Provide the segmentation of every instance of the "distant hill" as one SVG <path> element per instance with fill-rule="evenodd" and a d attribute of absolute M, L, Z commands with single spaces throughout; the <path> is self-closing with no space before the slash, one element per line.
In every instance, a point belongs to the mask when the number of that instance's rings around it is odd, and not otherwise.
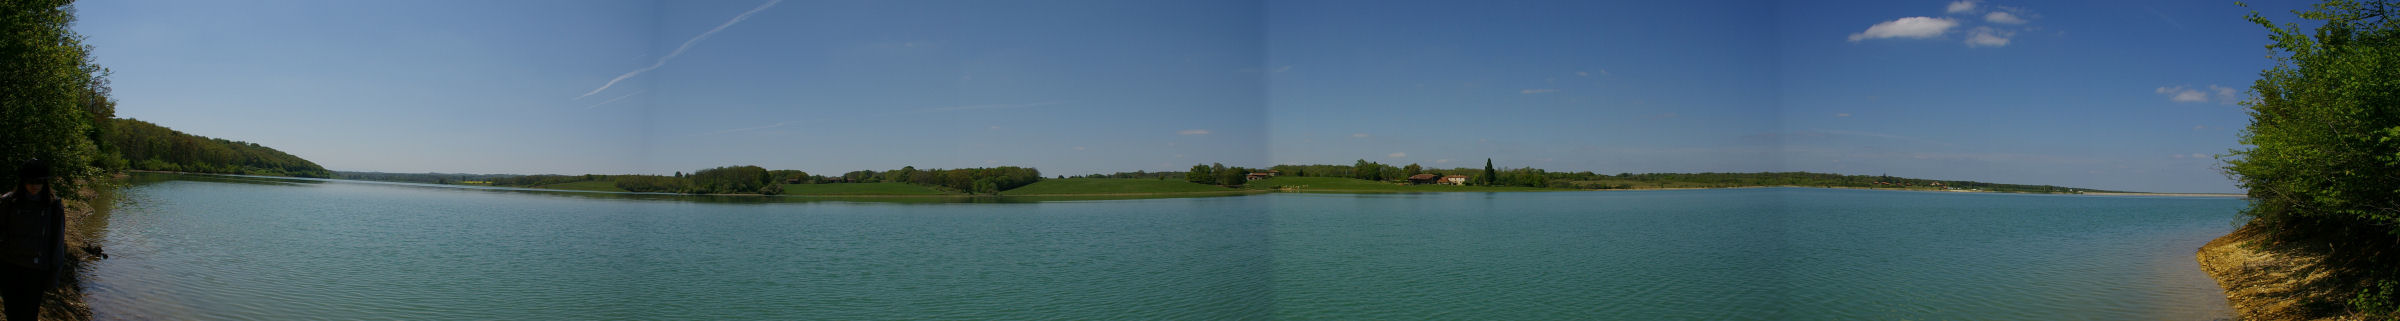
<path fill-rule="evenodd" d="M 530 175 L 502 174 L 435 173 L 400 173 L 361 171 L 334 171 L 335 178 L 357 180 L 403 182 L 437 184 L 455 184 L 465 182 L 489 182 L 504 179 L 528 176 Z"/>
<path fill-rule="evenodd" d="M 102 145 L 103 152 L 113 152 L 117 158 L 103 160 L 109 167 L 145 170 L 231 174 L 331 178 L 333 173 L 308 160 L 271 148 L 252 143 L 192 135 L 136 119 L 110 119 L 106 123 Z"/>

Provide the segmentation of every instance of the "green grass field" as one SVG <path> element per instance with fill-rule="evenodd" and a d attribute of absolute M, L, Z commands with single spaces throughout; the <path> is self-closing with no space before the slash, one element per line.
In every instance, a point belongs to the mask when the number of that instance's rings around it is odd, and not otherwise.
<path fill-rule="evenodd" d="M 627 191 L 617 187 L 613 181 L 600 180 L 598 181 L 583 181 L 537 186 L 532 188 L 586 191 L 615 192 L 627 192 Z"/>
<path fill-rule="evenodd" d="M 955 194 L 937 190 L 932 187 L 892 182 L 880 182 L 878 183 L 848 183 L 826 184 L 786 184 L 782 185 L 785 195 L 938 195 Z"/>
<path fill-rule="evenodd" d="M 1448 185 L 1410 185 L 1335 177 L 1278 177 L 1249 182 L 1245 187 L 1252 189 L 1268 189 L 1293 188 L 1301 192 L 1497 192 L 1520 191 L 1559 191 L 1568 189 L 1521 187 L 1466 186 Z"/>
<path fill-rule="evenodd" d="M 1179 180 L 1169 180 L 1122 178 L 1068 178 L 1045 180 L 1014 189 L 1003 191 L 1001 195 L 1049 195 L 1072 194 L 1134 194 L 1167 193 L 1225 192 L 1238 192 L 1242 190 L 1193 183 Z"/>

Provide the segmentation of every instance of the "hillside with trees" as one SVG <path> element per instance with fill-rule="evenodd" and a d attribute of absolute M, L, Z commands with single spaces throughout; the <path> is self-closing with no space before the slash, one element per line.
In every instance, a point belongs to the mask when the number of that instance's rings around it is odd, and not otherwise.
<path fill-rule="evenodd" d="M 333 173 L 308 160 L 271 148 L 253 143 L 192 135 L 140 120 L 130 119 L 109 119 L 103 132 L 102 145 L 111 149 L 98 160 L 102 167 L 162 171 L 327 178 L 334 177 Z"/>

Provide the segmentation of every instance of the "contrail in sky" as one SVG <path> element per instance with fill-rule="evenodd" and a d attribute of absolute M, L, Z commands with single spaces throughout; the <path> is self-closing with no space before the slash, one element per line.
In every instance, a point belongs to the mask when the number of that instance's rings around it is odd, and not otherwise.
<path fill-rule="evenodd" d="M 590 109 L 616 102 L 623 99 L 646 92 L 646 90 L 641 90 L 635 92 L 619 96 L 619 97 L 607 100 L 600 103 L 589 106 L 587 106 L 587 109 Z"/>
<path fill-rule="evenodd" d="M 694 46 L 699 42 L 727 28 L 745 20 L 752 15 L 780 3 L 783 0 L 772 0 L 758 7 L 743 13 L 716 27 L 700 34 L 688 40 L 676 49 L 668 54 L 661 57 L 652 65 L 625 73 L 613 79 L 601 86 L 575 98 L 581 99 L 606 90 L 618 83 L 642 73 L 662 67 L 670 60 L 678 56 Z"/>

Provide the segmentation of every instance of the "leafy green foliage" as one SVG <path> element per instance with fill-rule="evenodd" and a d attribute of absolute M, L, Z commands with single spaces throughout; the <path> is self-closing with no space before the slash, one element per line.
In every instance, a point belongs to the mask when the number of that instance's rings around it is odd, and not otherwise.
<path fill-rule="evenodd" d="M 1185 177 L 1187 181 L 1200 184 L 1214 184 L 1217 180 L 1214 176 L 1214 168 L 1203 164 L 1196 164 L 1189 171 L 1185 172 Z"/>
<path fill-rule="evenodd" d="M 1480 185 L 1492 185 L 1498 177 L 1499 177 L 1493 166 L 1492 160 L 1487 158 L 1487 161 L 1484 167 L 1484 174 L 1482 175 L 1476 176 L 1477 184 Z"/>
<path fill-rule="evenodd" d="M 2374 286 L 2361 288 L 2357 294 L 2347 302 L 2352 308 L 2360 312 L 2376 315 L 2388 315 L 2400 313 L 2400 304 L 2395 304 L 2394 299 L 2400 290 L 2400 281 L 2389 279 L 2383 279 Z"/>
<path fill-rule="evenodd" d="M 907 183 L 942 187 L 962 191 L 970 191 L 980 194 L 992 194 L 1034 183 L 1044 179 L 1037 169 L 1011 166 L 989 168 L 936 169 L 916 172 L 905 179 Z"/>
<path fill-rule="evenodd" d="M 2393 289 L 2400 276 L 2387 268 L 2400 263 L 2392 253 L 2400 244 L 2400 200 L 2400 25 L 2387 1 L 2332 0 L 2298 14 L 2302 19 L 2322 21 L 2312 32 L 2290 23 L 2278 25 L 2254 12 L 2245 18 L 2269 30 L 2275 67 L 2265 70 L 2251 88 L 2256 97 L 2245 103 L 2253 120 L 2239 138 L 2250 149 L 2231 152 L 2227 169 L 2246 188 L 2253 203 L 2243 212 L 2253 218 L 2250 224 L 2271 228 L 2291 237 L 2330 240 L 2344 251 L 2331 258 L 2341 265 L 2364 268 L 2342 277 L 2357 281 L 2357 296 L 2345 302 L 2355 311 L 2391 317 L 2399 300 Z"/>
<path fill-rule="evenodd" d="M 333 173 L 308 160 L 257 144 L 191 135 L 139 120 L 129 119 L 113 119 L 107 121 L 106 139 L 102 140 L 116 149 L 110 154 L 129 162 L 128 167 L 132 169 L 211 173 L 330 178 Z"/>
<path fill-rule="evenodd" d="M 2300 17 L 2325 22 L 2311 34 L 2292 24 L 2277 25 L 2254 13 L 2247 18 L 2269 29 L 2274 43 L 2267 48 L 2279 51 L 2276 66 L 2263 72 L 2252 88 L 2257 97 L 2246 103 L 2254 120 L 2241 136 L 2241 142 L 2252 148 L 2233 152 L 2229 168 L 2256 201 L 2246 212 L 2270 224 L 2301 222 L 2372 226 L 2400 235 L 2400 33 L 2395 33 L 2395 20 L 2385 18 L 2383 2 L 2365 4 L 2349 1 L 2327 1 Z"/>
<path fill-rule="evenodd" d="M 0 39 L 0 163 L 12 169 L 17 164 L 36 158 L 50 160 L 55 174 L 63 178 L 54 182 L 60 190 L 80 190 L 80 179 L 97 175 L 100 170 L 92 165 L 99 153 L 93 141 L 94 121 L 113 117 L 113 104 L 106 99 L 105 71 L 90 63 L 89 49 L 69 27 L 75 18 L 68 0 L 14 0 L 0 2 Z M 12 170 L 0 175 L 11 182 L 19 180 Z"/>
<path fill-rule="evenodd" d="M 764 193 L 764 188 L 776 185 L 780 182 L 774 182 L 766 169 L 756 166 L 727 166 L 700 170 L 686 176 L 692 187 L 686 192 L 700 194 L 731 194 Z M 779 186 L 776 190 L 781 191 Z"/>
<path fill-rule="evenodd" d="M 690 181 L 679 176 L 637 175 L 619 175 L 611 177 L 617 188 L 632 192 L 661 193 L 682 193 L 688 191 L 692 185 Z"/>

